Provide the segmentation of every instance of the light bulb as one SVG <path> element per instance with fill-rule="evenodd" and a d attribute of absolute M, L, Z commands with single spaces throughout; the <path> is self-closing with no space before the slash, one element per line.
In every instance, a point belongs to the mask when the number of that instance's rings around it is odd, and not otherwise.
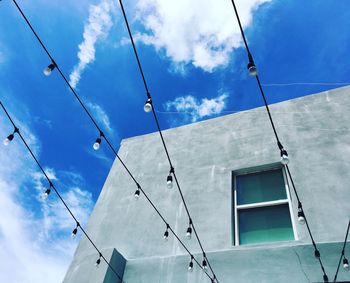
<path fill-rule="evenodd" d="M 102 141 L 100 137 L 98 137 L 93 145 L 93 149 L 96 150 L 98 150 L 100 147 L 101 141 Z"/>
<path fill-rule="evenodd" d="M 148 98 L 145 103 L 144 106 L 144 111 L 148 113 L 149 112 L 152 110 L 152 102 L 150 98 Z"/>
<path fill-rule="evenodd" d="M 282 149 L 281 152 L 281 162 L 283 165 L 287 165 L 289 163 L 289 159 L 288 154 L 286 150 Z"/>
<path fill-rule="evenodd" d="M 298 221 L 301 225 L 305 224 L 306 221 L 305 220 L 304 214 L 302 210 L 299 210 L 298 213 Z"/>
<path fill-rule="evenodd" d="M 73 240 L 76 236 L 77 234 L 77 228 L 75 228 L 72 232 L 71 236 Z"/>
<path fill-rule="evenodd" d="M 51 189 L 47 189 L 44 193 L 41 194 L 41 198 L 42 200 L 46 200 L 48 197 L 51 191 Z"/>
<path fill-rule="evenodd" d="M 164 234 L 163 238 L 166 242 L 168 239 L 169 233 L 167 229 Z"/>
<path fill-rule="evenodd" d="M 43 71 L 43 72 L 45 76 L 49 76 L 55 68 L 55 64 L 52 63 L 46 67 Z"/>
<path fill-rule="evenodd" d="M 206 270 L 207 270 L 208 266 L 207 268 L 207 263 L 205 259 L 203 259 L 202 264 L 202 268 Z"/>
<path fill-rule="evenodd" d="M 193 263 L 192 258 L 191 260 L 188 267 L 188 271 L 191 272 L 193 271 Z"/>
<path fill-rule="evenodd" d="M 191 239 L 192 229 L 191 227 L 188 227 L 186 233 L 186 238 L 190 240 Z"/>
<path fill-rule="evenodd" d="M 10 134 L 3 142 L 3 143 L 5 146 L 9 145 L 9 143 L 13 140 L 14 136 L 14 134 Z"/>
<path fill-rule="evenodd" d="M 95 266 L 98 267 L 99 267 L 101 260 L 99 257 L 95 263 Z"/>
<path fill-rule="evenodd" d="M 134 196 L 136 200 L 138 200 L 140 196 L 140 191 L 138 188 L 135 192 Z"/>
<path fill-rule="evenodd" d="M 250 61 L 247 66 L 248 72 L 250 76 L 256 76 L 257 74 L 257 69 L 254 63 L 255 62 Z"/>
<path fill-rule="evenodd" d="M 349 264 L 348 259 L 344 257 L 343 262 L 343 266 L 344 270 L 348 271 L 350 268 L 349 269 Z"/>
<path fill-rule="evenodd" d="M 173 180 L 171 175 L 168 175 L 167 178 L 167 188 L 169 189 L 173 188 Z"/>

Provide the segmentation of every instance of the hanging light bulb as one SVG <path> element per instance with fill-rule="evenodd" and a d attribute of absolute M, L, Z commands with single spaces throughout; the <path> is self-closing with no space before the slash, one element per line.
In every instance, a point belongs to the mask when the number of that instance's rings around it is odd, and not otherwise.
<path fill-rule="evenodd" d="M 99 253 L 99 258 L 96 260 L 95 265 L 96 267 L 100 267 L 99 266 L 101 262 L 101 259 L 102 255 L 103 254 Z"/>
<path fill-rule="evenodd" d="M 148 98 L 145 103 L 144 106 L 144 111 L 148 113 L 149 112 L 152 110 L 152 102 L 151 98 Z"/>
<path fill-rule="evenodd" d="M 315 256 L 318 260 L 320 258 L 320 254 L 319 250 L 316 249 L 314 253 Z"/>
<path fill-rule="evenodd" d="M 208 266 L 207 265 L 206 256 L 204 252 L 203 255 L 202 268 L 205 270 L 207 270 Z"/>
<path fill-rule="evenodd" d="M 250 76 L 256 76 L 257 74 L 257 70 L 256 66 L 254 62 L 251 54 L 248 54 L 249 61 L 247 66 L 248 72 Z"/>
<path fill-rule="evenodd" d="M 324 273 L 323 278 L 325 283 L 328 283 L 329 281 L 328 276 L 325 274 Z"/>
<path fill-rule="evenodd" d="M 168 239 L 169 233 L 168 229 L 169 231 L 169 226 L 167 223 L 166 232 L 165 230 L 163 238 L 166 242 Z"/>
<path fill-rule="evenodd" d="M 305 221 L 305 216 L 301 206 L 299 207 L 298 208 L 298 221 L 301 225 L 305 224 L 306 220 Z"/>
<path fill-rule="evenodd" d="M 189 227 L 187 229 L 186 233 L 186 237 L 189 241 L 191 239 L 192 231 L 192 227 L 191 229 L 192 222 L 190 218 Z"/>
<path fill-rule="evenodd" d="M 3 143 L 5 146 L 9 145 L 9 143 L 13 140 L 14 136 L 13 132 L 12 134 L 11 134 L 8 136 L 7 137 L 3 142 Z"/>
<path fill-rule="evenodd" d="M 79 222 L 77 222 L 76 227 L 76 228 L 72 231 L 71 236 L 73 240 L 75 238 L 77 234 L 78 228 L 80 226 Z"/>
<path fill-rule="evenodd" d="M 287 151 L 285 149 L 281 149 L 280 153 L 281 157 L 281 162 L 283 165 L 287 165 L 289 163 L 289 159 Z"/>
<path fill-rule="evenodd" d="M 73 240 L 76 236 L 77 232 L 77 228 L 75 228 L 72 232 L 71 236 Z"/>
<path fill-rule="evenodd" d="M 41 194 L 41 198 L 42 200 L 46 200 L 48 197 L 51 191 L 51 189 L 53 186 L 53 185 L 50 181 L 50 186 L 47 190 L 46 188 L 46 191 Z"/>
<path fill-rule="evenodd" d="M 102 136 L 98 137 L 93 145 L 93 149 L 96 150 L 97 150 L 101 147 L 100 146 L 102 140 L 101 137 Z"/>
<path fill-rule="evenodd" d="M 171 165 L 171 168 L 169 172 L 169 175 L 167 177 L 167 187 L 168 189 L 172 189 L 173 187 L 173 179 L 172 174 L 174 174 L 174 169 Z"/>
<path fill-rule="evenodd" d="M 43 71 L 43 72 L 45 76 L 49 76 L 54 69 L 55 69 L 56 65 L 53 63 L 49 64 Z"/>
<path fill-rule="evenodd" d="M 188 267 L 188 271 L 191 272 L 193 271 L 193 260 L 194 258 L 191 254 L 191 259 L 189 264 Z"/>
<path fill-rule="evenodd" d="M 173 187 L 173 179 L 171 175 L 169 174 L 167 177 L 167 188 L 170 189 Z"/>
<path fill-rule="evenodd" d="M 140 196 L 140 189 L 137 189 L 135 192 L 134 196 L 136 200 L 138 200 Z"/>
<path fill-rule="evenodd" d="M 348 259 L 344 257 L 343 260 L 343 266 L 344 270 L 348 271 L 349 269 L 349 264 Z"/>

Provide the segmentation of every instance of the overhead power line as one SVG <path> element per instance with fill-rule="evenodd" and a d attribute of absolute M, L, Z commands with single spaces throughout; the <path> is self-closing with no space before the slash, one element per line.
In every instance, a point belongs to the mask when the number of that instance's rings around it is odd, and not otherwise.
<path fill-rule="evenodd" d="M 148 86 L 143 70 L 141 63 L 135 44 L 129 23 L 126 14 L 122 0 L 119 0 L 119 2 L 127 29 L 130 39 L 135 56 L 140 74 L 143 82 L 147 98 L 144 108 L 146 112 L 152 111 L 153 115 L 161 140 L 163 146 L 169 163 L 170 168 L 169 172 L 169 176 L 173 175 L 179 192 L 180 196 L 185 208 L 187 215 L 189 219 L 189 228 L 193 229 L 193 231 L 198 242 L 201 250 L 203 254 L 203 262 L 207 263 L 213 275 L 212 280 L 213 281 L 219 282 L 215 273 L 206 254 L 196 229 L 188 207 L 183 195 L 176 173 L 174 166 L 173 166 L 165 140 L 161 130 L 160 124 L 155 110 L 153 106 L 154 102 L 149 90 Z M 187 232 L 187 234 L 191 234 L 191 232 Z M 202 265 L 204 269 L 205 267 Z"/>
<path fill-rule="evenodd" d="M 134 182 L 137 188 L 135 195 L 140 195 L 141 191 L 152 207 L 156 212 L 161 219 L 166 225 L 167 229 L 171 231 L 174 236 L 179 242 L 189 255 L 191 259 L 191 262 L 195 262 L 198 266 L 202 268 L 203 272 L 213 281 L 213 278 L 208 274 L 206 270 L 194 256 L 175 232 L 170 226 L 166 220 L 153 202 L 148 196 L 124 162 L 117 153 L 116 149 L 113 146 L 96 121 L 86 107 L 82 101 L 77 93 L 71 85 L 68 80 L 65 76 L 57 63 L 52 56 L 35 30 L 26 16 L 23 11 L 15 0 L 13 2 L 23 18 L 34 35 L 49 58 L 50 58 L 51 62 L 44 71 L 44 75 L 50 75 L 53 70 L 56 69 L 75 97 L 98 131 L 99 135 L 94 144 L 94 149 L 98 149 L 103 139 L 105 140 L 111 150 L 121 163 L 123 167 Z M 214 280 L 216 277 L 214 275 Z M 206 259 L 206 256 L 203 258 Z"/>

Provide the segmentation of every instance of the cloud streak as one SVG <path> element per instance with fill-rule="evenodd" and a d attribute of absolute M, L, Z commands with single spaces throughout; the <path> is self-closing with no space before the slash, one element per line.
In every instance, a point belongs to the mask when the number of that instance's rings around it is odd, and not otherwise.
<path fill-rule="evenodd" d="M 165 51 L 166 56 L 176 64 L 191 64 L 206 71 L 211 72 L 218 67 L 228 65 L 232 50 L 241 46 L 242 41 L 238 26 L 235 19 L 233 9 L 230 1 L 203 0 L 180 0 L 176 1 L 166 0 L 139 0 L 137 4 L 138 9 L 137 14 L 138 19 L 147 31 L 137 35 L 137 39 L 145 44 L 154 46 L 159 51 Z M 237 3 L 244 29 L 252 24 L 253 13 L 259 6 L 272 0 L 244 0 Z"/>
<path fill-rule="evenodd" d="M 87 102 L 86 105 L 90 110 L 93 114 L 93 116 L 99 123 L 103 125 L 103 129 L 107 131 L 110 135 L 111 134 L 114 132 L 111 126 L 111 125 L 109 117 L 103 108 L 99 105 L 95 103 L 89 102 Z"/>
<path fill-rule="evenodd" d="M 226 105 L 226 100 L 229 94 L 225 93 L 211 99 L 204 98 L 199 101 L 194 96 L 190 95 L 178 97 L 173 101 L 168 101 L 165 105 L 165 109 L 169 111 L 176 110 L 176 112 L 183 113 L 187 117 L 183 120 L 187 121 L 190 120 L 191 122 L 195 122 L 200 119 L 207 117 L 215 116 L 221 113 L 224 109 Z"/>
<path fill-rule="evenodd" d="M 95 58 L 95 53 L 96 51 L 95 46 L 98 41 L 106 37 L 112 25 L 111 11 L 112 5 L 109 0 L 103 0 L 97 5 L 91 5 L 89 9 L 89 17 L 87 22 L 84 27 L 83 42 L 79 46 L 79 50 L 78 54 L 79 62 L 74 68 L 70 76 L 70 83 L 74 89 L 79 82 L 81 78 L 82 73 L 90 63 L 94 62 Z"/>

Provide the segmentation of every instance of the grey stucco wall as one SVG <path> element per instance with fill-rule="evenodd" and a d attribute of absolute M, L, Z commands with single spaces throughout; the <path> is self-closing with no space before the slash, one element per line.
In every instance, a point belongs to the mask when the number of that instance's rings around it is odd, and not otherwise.
<path fill-rule="evenodd" d="M 64 279 L 64 282 L 87 282 L 102 283 L 119 282 L 121 281 L 102 259 L 100 264 L 96 268 L 95 263 L 99 256 L 96 252 L 96 250 L 94 254 L 91 249 L 87 254 L 79 254 L 79 256 L 75 256 L 70 266 Z M 115 249 L 102 249 L 101 251 L 104 256 L 109 263 L 114 269 L 121 278 L 123 278 L 126 262 L 125 258 Z"/>
<path fill-rule="evenodd" d="M 232 182 L 231 171 L 279 162 L 279 152 L 264 108 L 257 108 L 246 112 L 234 114 L 165 131 L 164 136 L 182 189 L 197 230 L 213 266 L 222 282 L 314 282 L 323 278 L 309 245 L 310 240 L 305 226 L 297 225 L 298 241 L 274 244 L 232 247 L 232 223 L 231 214 Z M 321 253 L 326 261 L 329 275 L 333 275 L 340 249 L 338 243 L 343 241 L 345 230 L 350 214 L 350 161 L 350 88 L 342 88 L 277 104 L 270 106 L 281 141 L 288 151 L 291 161 L 289 165 L 316 242 L 323 243 Z M 164 243 L 162 238 L 165 227 L 142 194 L 138 202 L 134 200 L 135 186 L 117 159 L 113 165 L 86 229 L 98 245 L 108 250 L 116 248 L 127 260 L 124 278 L 127 283 L 150 282 L 211 282 L 195 272 L 191 275 L 187 274 L 188 257 L 177 241 L 170 237 L 169 241 Z M 183 238 L 188 224 L 188 219 L 176 188 L 169 191 L 166 187 L 166 177 L 169 171 L 169 166 L 157 132 L 147 135 L 128 139 L 123 141 L 119 151 L 120 156 L 135 175 L 138 181 L 177 233 Z M 69 281 L 71 271 L 84 259 L 95 253 L 88 242 L 82 238 L 64 282 L 99 282 L 95 281 Z M 194 240 L 184 242 L 193 253 L 200 253 L 198 243 Z M 295 196 L 292 192 L 294 214 L 296 218 Z M 265 265 L 269 262 L 270 269 Z"/>

